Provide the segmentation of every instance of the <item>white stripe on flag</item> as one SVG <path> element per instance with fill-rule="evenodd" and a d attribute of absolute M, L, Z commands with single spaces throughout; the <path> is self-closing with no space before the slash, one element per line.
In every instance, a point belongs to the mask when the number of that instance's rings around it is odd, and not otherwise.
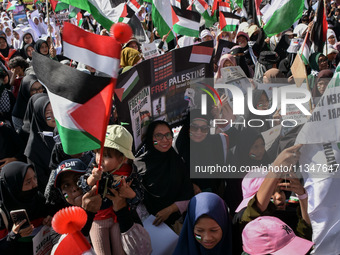
<path fill-rule="evenodd" d="M 48 93 L 53 111 L 54 116 L 57 121 L 58 121 L 60 125 L 64 127 L 72 130 L 83 131 L 81 128 L 76 125 L 72 118 L 69 114 L 70 109 L 74 109 L 76 107 L 80 105 L 80 104 L 71 101 L 63 97 L 57 95 L 49 91 L 47 87 L 44 85 Z M 41 81 L 40 82 L 43 84 Z"/>
<path fill-rule="evenodd" d="M 109 75 L 114 78 L 118 78 L 118 71 L 120 64 L 120 60 L 115 58 L 99 55 L 87 49 L 75 46 L 64 41 L 63 44 L 64 51 L 64 55 L 69 58 L 80 62 L 90 66 L 94 68 L 99 71 L 103 72 Z"/>
<path fill-rule="evenodd" d="M 200 63 L 210 63 L 211 57 L 211 55 L 199 54 L 192 53 L 190 57 L 189 62 Z"/>
<path fill-rule="evenodd" d="M 138 75 L 138 73 L 139 72 L 135 71 L 124 85 L 122 88 L 124 89 L 124 93 L 136 78 Z"/>
<path fill-rule="evenodd" d="M 176 25 L 180 25 L 180 26 L 194 30 L 195 30 L 199 31 L 200 23 L 198 22 L 193 21 L 180 16 L 177 16 L 179 20 L 176 24 Z"/>

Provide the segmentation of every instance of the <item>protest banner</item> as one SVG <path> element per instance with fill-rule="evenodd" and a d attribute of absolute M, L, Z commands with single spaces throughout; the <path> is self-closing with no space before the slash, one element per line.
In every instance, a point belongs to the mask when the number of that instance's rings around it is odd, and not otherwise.
<path fill-rule="evenodd" d="M 25 6 L 23 5 L 18 5 L 14 11 L 13 9 L 13 18 L 16 25 L 21 24 L 27 24 L 28 22 L 25 10 Z"/>
<path fill-rule="evenodd" d="M 153 42 L 151 43 L 142 43 L 141 47 L 143 54 L 145 60 L 153 58 L 159 55 L 158 49 L 155 43 Z"/>
<path fill-rule="evenodd" d="M 150 122 L 159 119 L 167 121 L 170 125 L 175 126 L 179 124 L 187 114 L 189 104 L 195 105 L 194 99 L 190 101 L 192 89 L 190 86 L 205 78 L 213 78 L 213 70 L 211 66 L 213 46 L 212 42 L 206 42 L 197 45 L 181 48 L 142 62 L 119 76 L 115 92 L 115 103 L 119 117 L 119 121 L 129 123 L 126 127 L 134 137 L 134 149 L 137 150 L 140 146 L 142 142 L 144 133 L 147 127 Z"/>
<path fill-rule="evenodd" d="M 340 243 L 333 241 L 338 239 L 338 234 L 340 230 L 340 224 L 339 220 L 340 216 L 340 211 L 338 208 L 338 201 L 337 196 L 339 192 L 340 178 L 339 168 L 340 160 L 340 143 L 321 143 L 319 144 L 311 144 L 305 145 L 300 149 L 301 155 L 299 161 L 299 165 L 295 172 L 301 172 L 304 177 L 305 182 L 304 186 L 308 194 L 308 213 L 312 224 L 313 232 L 313 236 L 312 240 L 314 244 L 313 254 L 336 254 L 340 249 Z"/>
<path fill-rule="evenodd" d="M 34 255 L 45 255 L 50 254 L 50 253 L 52 249 L 52 245 L 51 234 L 53 233 L 51 227 L 44 225 L 38 233 L 39 234 L 35 235 L 33 239 L 33 243 Z"/>

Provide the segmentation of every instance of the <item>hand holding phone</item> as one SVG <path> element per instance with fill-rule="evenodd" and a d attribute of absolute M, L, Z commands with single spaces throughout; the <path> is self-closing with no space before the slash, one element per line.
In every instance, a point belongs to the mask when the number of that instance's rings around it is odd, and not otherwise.
<path fill-rule="evenodd" d="M 31 224 L 26 211 L 25 209 L 22 209 L 18 210 L 14 210 L 10 212 L 10 214 L 14 224 L 19 225 L 23 220 L 27 220 L 26 221 L 21 227 L 21 229 L 23 229 L 29 227 Z"/>

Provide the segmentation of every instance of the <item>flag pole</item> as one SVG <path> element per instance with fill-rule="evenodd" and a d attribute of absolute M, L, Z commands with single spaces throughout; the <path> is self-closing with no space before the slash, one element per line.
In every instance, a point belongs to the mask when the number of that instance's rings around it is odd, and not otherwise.
<path fill-rule="evenodd" d="M 302 56 L 303 52 L 307 39 L 309 35 L 309 29 L 308 29 L 304 40 L 303 44 L 301 48 L 301 52 L 300 56 Z"/>
<path fill-rule="evenodd" d="M 110 102 L 108 106 L 109 106 L 106 110 L 106 117 L 104 121 L 103 129 L 102 130 L 101 145 L 99 159 L 98 168 L 100 171 L 102 160 L 103 153 L 105 140 L 107 127 L 109 122 L 111 109 L 112 109 L 113 97 L 114 89 L 116 85 L 116 79 L 113 79 L 112 77 L 110 84 L 107 86 L 111 86 L 110 87 L 106 100 Z M 96 184 L 97 188 L 96 190 L 96 194 L 98 194 L 99 184 L 99 179 Z"/>

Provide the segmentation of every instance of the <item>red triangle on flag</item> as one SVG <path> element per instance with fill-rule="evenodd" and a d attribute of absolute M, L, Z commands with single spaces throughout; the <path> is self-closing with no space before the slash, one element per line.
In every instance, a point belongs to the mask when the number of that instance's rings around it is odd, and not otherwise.
<path fill-rule="evenodd" d="M 128 13 L 127 11 L 127 7 L 126 3 L 124 3 L 124 7 L 122 12 L 120 16 L 121 17 L 127 17 Z"/>
<path fill-rule="evenodd" d="M 173 9 L 174 8 L 171 8 L 172 14 L 172 22 L 174 26 L 178 21 L 179 23 L 179 20 L 177 16 L 177 15 Z"/>
<path fill-rule="evenodd" d="M 226 22 L 225 18 L 222 12 L 220 10 L 219 15 L 219 20 L 220 26 L 220 30 L 224 30 L 222 29 L 227 25 Z"/>
<path fill-rule="evenodd" d="M 123 94 L 125 90 L 124 88 L 117 88 L 116 90 L 115 88 L 115 93 L 119 99 L 121 102 L 122 100 Z"/>
<path fill-rule="evenodd" d="M 109 87 L 114 85 L 112 83 L 105 87 L 100 93 L 96 95 L 84 104 L 78 106 L 70 110 L 69 114 L 73 119 L 73 120 L 80 129 L 84 130 L 91 135 L 100 141 L 101 141 L 103 135 L 102 134 L 103 130 L 107 130 L 102 128 L 106 125 L 106 121 L 107 117 L 106 114 L 110 106 L 110 100 L 108 100 L 111 87 Z"/>

